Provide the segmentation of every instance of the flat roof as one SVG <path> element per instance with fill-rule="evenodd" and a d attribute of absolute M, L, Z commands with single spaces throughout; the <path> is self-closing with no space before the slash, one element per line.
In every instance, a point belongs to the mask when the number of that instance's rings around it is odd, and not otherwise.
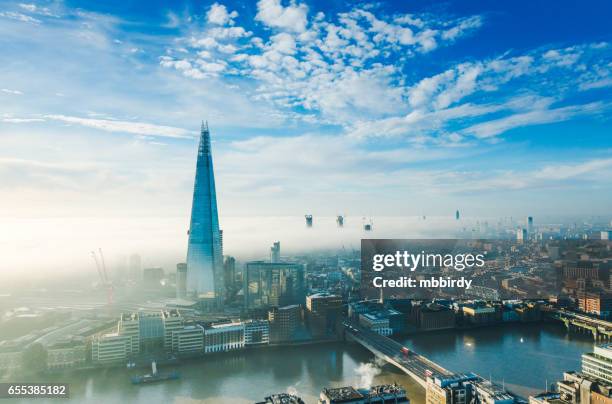
<path fill-rule="evenodd" d="M 329 398 L 333 400 L 350 400 L 355 399 L 364 398 L 364 395 L 351 386 L 345 386 L 347 387 L 331 388 L 324 388 L 321 393 L 325 395 Z"/>

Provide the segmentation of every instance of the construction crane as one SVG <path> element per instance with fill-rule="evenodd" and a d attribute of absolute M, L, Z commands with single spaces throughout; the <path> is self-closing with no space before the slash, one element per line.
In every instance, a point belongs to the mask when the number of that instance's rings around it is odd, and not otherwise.
<path fill-rule="evenodd" d="M 112 305 L 113 301 L 113 287 L 112 283 L 109 278 L 107 272 L 104 257 L 101 248 L 97 250 L 99 251 L 100 258 L 99 260 L 95 252 L 96 251 L 91 251 L 91 255 L 95 263 L 96 267 L 101 283 L 107 290 L 107 301 L 108 305 Z"/>

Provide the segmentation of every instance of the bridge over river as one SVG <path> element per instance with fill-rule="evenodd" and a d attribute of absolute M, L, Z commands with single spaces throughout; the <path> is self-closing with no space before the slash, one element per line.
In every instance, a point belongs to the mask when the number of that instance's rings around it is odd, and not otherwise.
<path fill-rule="evenodd" d="M 389 363 L 395 366 L 410 376 L 422 386 L 426 389 L 428 376 L 443 378 L 451 377 L 455 374 L 416 352 L 409 350 L 401 344 L 394 340 L 363 327 L 348 322 L 344 324 L 347 339 L 352 340 L 360 344 L 377 356 L 385 360 Z"/>
<path fill-rule="evenodd" d="M 563 322 L 567 329 L 571 331 L 580 331 L 593 334 L 592 335 L 595 340 L 608 340 L 612 339 L 612 322 L 592 317 L 584 314 L 562 309 L 546 309 L 542 309 L 546 315 L 553 319 Z"/>

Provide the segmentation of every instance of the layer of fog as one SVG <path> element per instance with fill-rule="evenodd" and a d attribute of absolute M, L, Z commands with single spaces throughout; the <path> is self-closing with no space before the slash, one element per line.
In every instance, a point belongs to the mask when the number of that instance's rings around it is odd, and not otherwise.
<path fill-rule="evenodd" d="M 34 219 L 0 219 L 0 248 L 2 255 L 0 266 L 0 277 L 30 276 L 45 277 L 60 273 L 74 272 L 95 274 L 95 268 L 89 252 L 102 248 L 109 269 L 125 265 L 130 254 L 140 254 L 143 267 L 159 266 L 168 271 L 174 269 L 177 263 L 185 260 L 188 222 L 184 217 L 124 217 L 120 218 L 56 218 Z M 335 217 L 314 217 L 313 228 L 306 228 L 304 217 L 221 217 L 224 243 L 224 254 L 236 256 L 240 260 L 265 259 L 269 258 L 269 248 L 274 241 L 280 241 L 283 255 L 307 253 L 319 250 L 358 250 L 361 238 L 404 238 L 453 237 L 464 227 L 470 232 L 476 220 L 456 220 L 452 217 L 381 217 L 367 218 L 346 216 L 343 229 L 337 226 Z M 364 223 L 372 223 L 372 231 L 364 232 Z"/>

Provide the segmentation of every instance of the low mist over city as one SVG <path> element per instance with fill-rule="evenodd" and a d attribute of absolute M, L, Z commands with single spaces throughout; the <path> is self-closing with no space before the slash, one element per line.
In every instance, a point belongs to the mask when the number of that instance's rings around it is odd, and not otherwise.
<path fill-rule="evenodd" d="M 612 56 L 611 5 L 604 1 L 572 2 L 332 2 L 292 0 L 138 2 L 65 0 L 7 1 L 0 8 L 0 398 L 29 402 L 121 403 L 380 404 L 612 404 L 612 125 Z"/>

